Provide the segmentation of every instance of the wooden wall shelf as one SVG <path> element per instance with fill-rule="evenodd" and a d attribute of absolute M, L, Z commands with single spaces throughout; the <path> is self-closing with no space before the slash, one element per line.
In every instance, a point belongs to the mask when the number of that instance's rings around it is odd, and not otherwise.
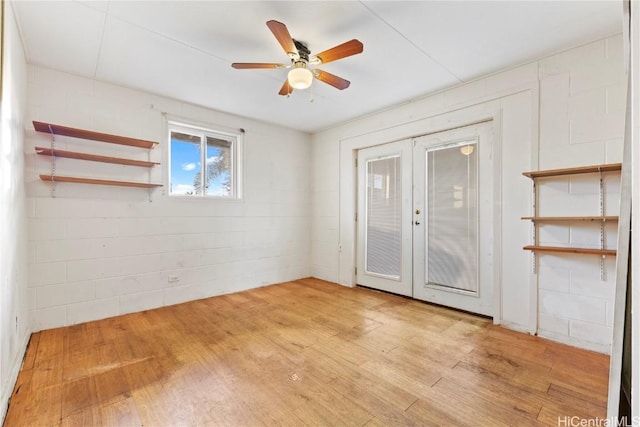
<path fill-rule="evenodd" d="M 161 184 L 157 184 L 137 182 L 121 181 L 98 179 L 77 177 L 44 175 L 40 174 L 40 179 L 44 181 L 53 182 L 81 183 L 90 184 L 94 184 L 114 186 L 134 187 L 141 188 L 150 188 L 161 187 Z"/>
<path fill-rule="evenodd" d="M 546 217 L 538 216 L 536 217 L 521 217 L 522 220 L 530 220 L 536 222 L 618 222 L 618 216 L 577 216 L 555 217 Z"/>
<path fill-rule="evenodd" d="M 155 162 L 145 161 L 121 158 L 84 153 L 65 150 L 52 149 L 43 147 L 34 147 L 37 154 L 42 155 L 59 157 L 68 158 L 91 161 L 106 163 L 145 167 L 153 167 L 161 163 Z"/>
<path fill-rule="evenodd" d="M 605 249 L 605 223 L 610 222 L 618 222 L 618 216 L 605 216 L 605 188 L 603 174 L 607 172 L 615 172 L 620 173 L 622 167 L 621 163 L 608 164 L 547 170 L 524 172 L 523 175 L 533 179 L 533 216 L 522 217 L 521 219 L 533 222 L 533 244 L 522 248 L 533 252 L 533 269 L 536 273 L 536 257 L 535 253 L 540 252 L 586 254 L 600 255 L 600 270 L 601 280 L 605 280 L 605 270 L 604 257 L 609 256 L 616 256 L 616 250 Z M 564 176 L 591 173 L 598 174 L 599 188 L 599 215 L 595 216 L 539 216 L 539 200 L 538 185 L 536 178 L 551 178 Z M 539 227 L 542 222 L 565 222 L 564 227 L 569 226 L 565 223 L 580 223 L 595 222 L 599 223 L 600 248 L 560 247 L 539 245 Z"/>
<path fill-rule="evenodd" d="M 611 164 L 605 164 L 589 166 L 546 170 L 524 172 L 523 175 L 533 179 L 537 178 L 552 177 L 558 176 L 591 173 L 608 172 L 621 170 L 621 163 L 615 163 Z"/>
<path fill-rule="evenodd" d="M 605 255 L 616 256 L 616 250 L 593 248 L 560 247 L 543 246 L 535 245 L 530 245 L 523 247 L 524 250 L 528 250 L 538 252 L 554 252 L 565 253 L 586 254 Z"/>
<path fill-rule="evenodd" d="M 51 174 L 39 174 L 40 179 L 47 182 L 51 182 L 51 195 L 55 198 L 55 187 L 58 182 L 91 184 L 152 189 L 163 185 L 150 183 L 91 178 L 86 178 L 70 176 L 60 176 L 55 173 L 55 162 L 58 157 L 97 162 L 151 168 L 161 163 L 146 161 L 65 150 L 55 149 L 55 141 L 52 137 L 50 148 L 34 147 L 38 155 L 52 156 Z M 146 149 L 152 149 L 157 146 L 157 142 L 108 134 L 41 122 L 33 121 L 34 129 L 40 132 L 108 143 Z"/>
<path fill-rule="evenodd" d="M 158 143 L 154 141 L 145 140 L 96 132 L 47 123 L 35 121 L 32 122 L 36 131 L 77 138 L 128 146 L 151 149 L 156 147 Z"/>

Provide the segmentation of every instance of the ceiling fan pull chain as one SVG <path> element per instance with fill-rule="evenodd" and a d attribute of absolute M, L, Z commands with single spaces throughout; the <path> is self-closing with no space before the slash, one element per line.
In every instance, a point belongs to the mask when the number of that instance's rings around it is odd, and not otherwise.
<path fill-rule="evenodd" d="M 314 102 L 314 86 L 313 83 L 310 87 L 310 97 L 309 102 L 312 103 Z"/>

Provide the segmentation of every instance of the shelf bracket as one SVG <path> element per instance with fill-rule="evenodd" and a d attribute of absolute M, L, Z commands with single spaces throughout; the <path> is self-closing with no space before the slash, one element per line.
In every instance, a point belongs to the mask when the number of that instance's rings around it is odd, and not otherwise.
<path fill-rule="evenodd" d="M 603 170 L 599 167 L 599 213 L 601 217 L 605 217 L 605 194 L 604 189 Z M 600 246 L 604 251 L 605 247 L 606 238 L 605 231 L 605 222 L 601 220 L 600 225 Z M 600 256 L 600 277 L 601 281 L 606 281 L 605 260 L 605 255 Z"/>
<path fill-rule="evenodd" d="M 49 123 L 48 127 L 51 137 L 50 147 L 51 149 L 51 197 L 54 198 L 56 197 L 56 183 L 55 178 L 56 168 L 55 139 L 55 134 L 53 130 L 51 125 Z"/>
<path fill-rule="evenodd" d="M 537 191 L 537 184 L 535 178 L 532 182 L 533 183 L 532 190 L 532 206 L 533 216 L 536 217 L 538 216 Z M 533 220 L 532 222 L 532 240 L 533 244 L 537 246 L 539 244 L 538 240 L 537 225 Z M 533 250 L 531 254 L 532 258 L 532 274 L 537 274 L 537 253 Z"/>

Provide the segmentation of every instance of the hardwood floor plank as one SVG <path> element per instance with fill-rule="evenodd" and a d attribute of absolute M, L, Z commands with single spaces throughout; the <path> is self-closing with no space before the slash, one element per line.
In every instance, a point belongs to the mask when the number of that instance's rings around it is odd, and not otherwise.
<path fill-rule="evenodd" d="M 51 358 L 39 361 L 32 370 L 30 385 L 32 389 L 50 386 L 53 385 L 61 384 L 63 380 L 63 364 L 62 353 L 58 353 L 60 357 L 56 356 Z"/>
<path fill-rule="evenodd" d="M 573 422 L 578 424 L 582 420 L 593 420 L 597 419 L 604 420 L 606 419 L 606 410 L 602 411 L 593 408 L 586 411 L 579 409 L 572 405 L 565 405 L 554 403 L 543 406 L 537 418 L 540 423 L 550 426 L 555 426 L 564 425 L 558 421 L 569 419 L 576 417 Z M 572 421 L 567 421 L 565 425 L 570 425 Z M 601 425 L 606 425 L 603 420 Z"/>
<path fill-rule="evenodd" d="M 117 368 L 101 372 L 95 375 L 95 382 L 97 393 L 97 395 L 100 406 L 104 406 L 130 398 L 131 394 L 130 392 L 131 388 L 123 368 Z"/>
<path fill-rule="evenodd" d="M 63 383 L 62 388 L 62 401 L 61 418 L 65 418 L 77 412 L 93 406 L 99 406 L 100 402 L 99 401 L 95 384 L 95 377 L 91 376 L 87 376 Z"/>
<path fill-rule="evenodd" d="M 307 400 L 303 400 L 299 405 L 292 405 L 292 401 L 288 399 L 287 395 L 276 393 L 269 386 L 270 382 L 268 378 L 263 377 L 261 381 L 247 381 L 239 379 L 235 379 L 227 382 L 229 391 L 240 400 L 245 408 L 250 408 L 255 416 L 263 423 L 270 426 L 293 425 L 304 425 L 304 422 L 297 417 L 294 413 L 295 408 L 305 404 Z"/>
<path fill-rule="evenodd" d="M 416 401 L 417 397 L 406 390 L 387 381 L 381 376 L 373 376 L 366 370 L 357 366 L 341 364 L 330 358 L 322 357 L 322 354 L 312 349 L 304 353 L 309 356 L 309 361 L 304 372 L 343 392 L 347 391 L 347 396 L 353 396 L 358 403 L 362 404 L 363 399 L 356 397 L 359 393 L 366 393 L 367 400 L 376 404 L 367 406 L 363 405 L 370 413 L 373 408 L 389 407 L 397 411 L 404 411 Z"/>
<path fill-rule="evenodd" d="M 13 395 L 10 404 L 10 408 L 4 422 L 4 426 L 33 426 L 37 425 L 48 426 L 54 426 L 58 425 L 61 419 L 62 389 L 61 384 L 51 386 L 36 388 Z"/>
<path fill-rule="evenodd" d="M 607 405 L 607 400 L 594 396 L 590 393 L 578 392 L 568 388 L 556 385 L 555 383 L 552 383 L 547 391 L 547 395 L 553 398 L 554 403 L 563 404 L 570 404 L 577 408 L 587 411 L 591 409 L 598 409 L 605 413 Z"/>
<path fill-rule="evenodd" d="M 82 377 L 96 374 L 114 368 L 117 363 L 118 355 L 114 343 L 108 343 L 99 345 L 73 348 L 64 353 L 63 362 L 63 369 L 62 376 L 65 381 L 70 381 Z"/>
<path fill-rule="evenodd" d="M 26 370 L 33 369 L 35 362 L 35 358 L 40 339 L 41 332 L 38 332 L 31 335 L 25 355 L 21 369 Z"/>
<path fill-rule="evenodd" d="M 138 413 L 135 403 L 132 398 L 128 398 L 109 405 L 101 407 L 99 410 L 100 414 L 100 425 L 108 426 L 139 427 L 143 426 Z"/>
<path fill-rule="evenodd" d="M 70 427 L 93 426 L 99 426 L 104 424 L 101 421 L 100 414 L 99 412 L 100 408 L 96 406 L 97 407 L 90 406 L 88 408 L 74 412 L 61 420 L 60 425 L 62 427 Z"/>
<path fill-rule="evenodd" d="M 304 420 L 311 419 L 313 425 L 314 419 L 319 412 L 321 416 L 321 423 L 315 425 L 331 425 L 362 426 L 374 416 L 357 403 L 352 400 L 351 397 L 337 392 L 332 388 L 316 381 L 312 378 L 308 378 L 291 382 L 308 398 L 307 402 L 293 412 L 300 418 Z M 310 418 L 300 414 L 313 414 Z"/>
<path fill-rule="evenodd" d="M 527 414 L 512 410 L 510 399 L 506 401 L 498 401 L 486 399 L 483 387 L 462 389 L 459 385 L 445 378 L 443 378 L 430 389 L 430 397 L 429 401 L 434 402 L 439 400 L 455 417 L 461 417 L 466 420 L 478 420 L 479 424 L 483 425 L 498 426 L 533 426 L 542 425 L 534 418 L 529 418 Z"/>
<path fill-rule="evenodd" d="M 518 425 L 557 425 L 558 417 L 573 416 L 590 419 L 606 414 L 609 357 L 494 326 L 489 319 L 363 288 L 349 288 L 310 278 L 33 334 L 10 403 L 4 426 L 164 426 L 187 425 L 219 426 L 340 425 L 369 426 L 454 425 L 485 426 Z"/>
<path fill-rule="evenodd" d="M 530 364 L 525 364 L 521 360 L 517 360 L 512 356 L 505 356 L 501 351 L 497 352 L 482 350 L 475 350 L 467 355 L 465 355 L 460 363 L 464 363 L 474 366 L 477 371 L 481 372 L 488 371 L 500 377 L 508 378 L 513 382 L 538 391 L 546 392 L 551 383 L 547 376 L 550 370 L 541 365 Z"/>
<path fill-rule="evenodd" d="M 465 414 L 461 414 L 447 402 L 434 401 L 419 399 L 405 412 L 420 420 L 421 424 L 427 426 L 463 426 L 476 427 L 482 424 L 477 416 L 470 417 L 465 416 Z"/>
<path fill-rule="evenodd" d="M 337 336 L 344 340 L 368 349 L 374 352 L 389 353 L 401 345 L 406 340 L 392 333 L 386 333 L 383 328 L 378 328 L 369 332 L 363 333 L 361 331 L 353 329 L 345 333 L 342 333 Z"/>
<path fill-rule="evenodd" d="M 64 328 L 57 328 L 40 332 L 40 337 L 36 352 L 34 363 L 34 367 L 37 368 L 40 363 L 47 361 L 53 358 L 61 358 L 64 350 Z"/>
<path fill-rule="evenodd" d="M 375 360 L 379 353 L 374 351 L 337 337 L 332 337 L 327 339 L 319 341 L 315 347 L 317 349 L 329 357 L 353 364 L 359 366 L 371 360 Z"/>
<path fill-rule="evenodd" d="M 468 354 L 468 350 L 463 346 L 444 345 L 441 341 L 428 340 L 421 340 L 417 344 L 415 337 L 410 340 L 404 342 L 391 352 L 391 357 L 416 363 L 416 361 L 422 365 L 426 362 L 433 363 L 438 366 L 442 366 L 450 368 L 454 367 L 464 356 Z"/>
<path fill-rule="evenodd" d="M 407 391 L 418 397 L 422 397 L 427 389 L 436 383 L 441 379 L 441 373 L 436 371 L 434 368 L 426 364 L 421 368 L 411 364 L 399 363 L 395 360 L 390 360 L 380 359 L 367 362 L 360 366 L 372 375 L 382 376 L 387 382 Z"/>
<path fill-rule="evenodd" d="M 532 390 L 524 390 L 516 384 L 512 384 L 509 379 L 482 373 L 479 375 L 477 371 L 465 369 L 464 364 L 459 364 L 445 374 L 446 378 L 458 384 L 459 388 L 463 390 L 471 384 L 482 384 L 481 390 L 484 396 L 490 401 L 503 402 L 509 402 L 509 407 L 513 410 L 535 419 L 539 413 L 548 396 L 544 393 L 536 393 Z"/>

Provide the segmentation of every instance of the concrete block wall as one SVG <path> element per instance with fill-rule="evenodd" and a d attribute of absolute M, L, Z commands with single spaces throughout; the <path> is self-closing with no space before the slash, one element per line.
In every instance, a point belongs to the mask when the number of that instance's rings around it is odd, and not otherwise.
<path fill-rule="evenodd" d="M 307 134 L 227 114 L 94 80 L 71 75 L 36 66 L 28 66 L 28 101 L 25 149 L 29 251 L 28 302 L 34 331 L 93 320 L 310 276 L 310 177 L 307 169 L 310 156 L 310 138 Z M 42 182 L 37 175 L 51 171 L 51 158 L 35 155 L 34 146 L 50 146 L 50 135 L 33 131 L 32 120 L 157 141 L 160 146 L 150 151 L 61 137 L 54 139 L 58 148 L 167 163 L 165 113 L 195 123 L 245 130 L 242 174 L 244 186 L 242 200 L 169 198 L 162 188 L 150 191 L 141 189 L 81 184 L 57 183 L 53 198 L 50 184 Z M 64 159 L 57 159 L 56 174 L 162 183 L 166 184 L 165 166 L 159 166 L 150 171 L 140 168 Z M 169 281 L 169 276 L 177 276 L 177 281 Z"/>
<path fill-rule="evenodd" d="M 623 45 L 621 35 L 586 45 L 540 61 L 539 68 L 540 90 L 540 169 L 547 169 L 621 162 L 626 99 L 626 77 L 623 70 Z M 615 257 L 608 257 L 603 261 L 596 255 L 565 255 L 544 253 L 538 256 L 539 315 L 538 335 L 608 353 L 612 334 L 615 279 Z M 589 174 L 539 180 L 539 214 L 545 216 L 587 216 L 600 214 L 599 174 Z M 576 223 L 567 224 L 542 224 L 539 229 L 540 243 L 555 246 L 600 247 L 600 224 Z M 618 215 L 620 197 L 619 174 L 606 172 L 603 177 L 604 215 Z M 604 229 L 605 248 L 615 249 L 617 242 L 617 223 L 606 223 Z"/>
<path fill-rule="evenodd" d="M 342 215 L 353 191 L 339 174 L 347 165 L 341 164 L 341 145 L 355 138 L 367 138 L 373 145 L 421 134 L 430 121 L 447 120 L 451 123 L 464 123 L 467 111 L 498 108 L 502 113 L 501 128 L 496 131 L 502 136 L 501 207 L 502 252 L 500 261 L 501 321 L 505 326 L 534 333 L 566 343 L 607 353 L 611 339 L 615 258 L 610 256 L 604 261 L 605 281 L 600 280 L 600 262 L 598 256 L 558 255 L 545 254 L 538 258 L 538 274 L 532 275 L 531 256 L 520 248 L 531 243 L 531 225 L 519 217 L 531 215 L 531 181 L 521 175 L 525 171 L 621 162 L 626 82 L 623 67 L 622 36 L 618 35 L 601 40 L 386 110 L 313 135 L 313 218 L 311 264 L 313 276 L 350 285 L 354 264 L 351 243 L 354 237 L 349 234 L 351 217 Z M 598 183 L 590 177 L 573 177 L 544 184 L 541 189 L 541 215 L 599 215 Z M 567 227 L 549 223 L 540 229 L 541 242 L 552 244 L 590 246 L 599 244 L 599 226 L 571 224 Z M 617 216 L 619 199 L 618 177 L 606 175 L 605 214 Z M 605 226 L 606 246 L 612 248 L 616 246 L 616 225 L 612 223 Z"/>

